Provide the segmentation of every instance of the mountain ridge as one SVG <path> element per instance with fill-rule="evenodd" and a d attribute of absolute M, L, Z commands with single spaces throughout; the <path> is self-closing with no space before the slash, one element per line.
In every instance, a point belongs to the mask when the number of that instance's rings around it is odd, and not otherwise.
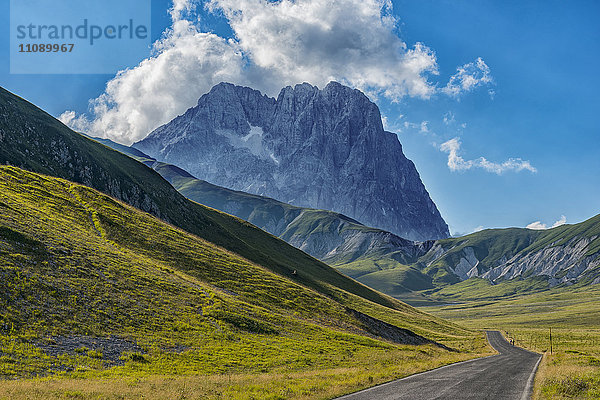
<path fill-rule="evenodd" d="M 99 139 L 102 143 L 124 152 L 155 170 L 181 193 L 192 200 L 246 220 L 315 257 L 333 266 L 347 275 L 365 283 L 362 279 L 365 268 L 372 268 L 372 272 L 389 268 L 391 264 L 404 269 L 417 284 L 403 282 L 407 287 L 416 290 L 432 288 L 431 279 L 417 269 L 407 266 L 414 263 L 433 246 L 434 241 L 414 242 L 380 229 L 365 226 L 345 215 L 326 210 L 319 210 L 298 207 L 265 197 L 225 188 L 195 178 L 187 172 L 176 166 L 157 161 L 148 155 L 140 156 L 139 150 L 119 145 L 107 139 Z M 353 268 L 353 264 L 360 264 L 359 268 Z M 411 290 L 403 287 L 404 292 Z"/>
<path fill-rule="evenodd" d="M 547 276 L 549 285 L 572 284 L 588 280 L 594 283 L 600 283 L 600 214 L 578 224 L 568 224 L 544 230 L 534 230 L 523 228 L 511 228 L 486 230 L 462 237 L 438 241 L 427 254 L 419 260 L 428 269 L 450 269 L 463 280 L 473 277 L 479 277 L 495 282 L 530 276 Z"/>

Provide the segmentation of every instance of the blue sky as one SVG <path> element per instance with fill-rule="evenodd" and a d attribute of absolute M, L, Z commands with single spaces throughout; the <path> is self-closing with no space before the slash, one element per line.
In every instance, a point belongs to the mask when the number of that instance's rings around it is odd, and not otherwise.
<path fill-rule="evenodd" d="M 443 0 L 393 1 L 393 8 L 384 10 L 384 14 L 395 18 L 393 29 L 384 23 L 380 26 L 352 13 L 353 0 L 345 0 L 345 9 L 324 13 L 334 43 L 349 35 L 335 21 L 353 21 L 360 36 L 353 45 L 359 49 L 358 57 L 346 62 L 353 67 L 339 72 L 337 79 L 365 89 L 381 108 L 389 130 L 397 132 L 407 156 L 414 161 L 428 190 L 454 233 L 466 233 L 482 227 L 526 226 L 536 221 L 549 226 L 564 216 L 569 224 L 578 222 L 600 213 L 600 162 L 598 141 L 600 126 L 598 122 L 600 78 L 596 70 L 600 56 L 600 27 L 594 19 L 600 14 L 600 3 L 593 1 L 530 1 L 447 1 Z M 194 22 L 196 42 L 179 37 L 176 45 L 200 62 L 210 60 L 200 69 L 179 75 L 192 90 L 183 91 L 168 80 L 162 83 L 165 92 L 174 91 L 165 101 L 178 103 L 169 113 L 177 114 L 220 78 L 254 86 L 271 94 L 276 93 L 276 86 L 308 80 L 320 85 L 330 77 L 318 74 L 329 67 L 337 74 L 339 62 L 310 44 L 293 42 L 306 54 L 273 53 L 273 48 L 261 41 L 270 34 L 268 25 L 263 31 L 247 28 L 262 18 L 286 22 L 279 25 L 290 27 L 289 38 L 271 37 L 276 47 L 286 48 L 286 40 L 309 37 L 305 26 L 289 26 L 290 15 L 281 10 L 275 15 L 268 6 L 251 8 L 253 0 L 216 0 L 218 11 L 210 13 L 201 8 L 178 19 Z M 95 121 L 88 108 L 88 101 L 101 95 L 115 75 L 10 75 L 8 58 L 9 32 L 9 2 L 5 0 L 1 5 L 0 84 L 59 117 L 66 109 Z M 445 94 L 444 89 L 459 67 L 474 63 L 479 57 L 489 69 L 490 80 L 461 91 L 455 96 Z M 407 64 L 400 58 L 387 65 L 384 59 L 399 43 L 405 43 L 408 50 L 417 50 L 416 43 L 422 43 L 426 50 L 418 50 L 419 76 L 403 71 Z M 121 139 L 136 140 L 148 127 L 138 121 L 121 121 L 123 114 L 130 114 L 137 103 L 131 101 L 104 118 L 110 124 L 137 132 Z M 156 41 L 175 19 L 166 12 L 172 3 L 165 0 L 153 0 L 152 5 L 152 39 Z M 157 68 L 144 70 L 131 65 L 134 70 L 127 79 L 116 81 L 119 93 L 129 93 L 142 76 L 157 74 Z M 481 157 L 496 166 L 514 158 L 519 166 L 526 162 L 536 171 L 508 169 L 499 174 L 482 166 Z M 441 151 L 440 146 L 452 140 L 460 145 L 454 154 L 460 158 L 453 171 L 448 164 L 448 151 Z M 312 64 L 283 71 L 276 62 L 287 58 L 293 61 L 315 58 Z M 237 49 L 242 48 L 243 55 L 238 61 L 236 52 L 228 53 L 234 30 L 238 35 Z M 360 73 L 379 68 L 367 82 L 361 82 Z M 146 110 L 165 109 L 163 103 L 146 104 Z M 231 12 L 243 10 L 243 19 L 236 20 Z M 371 65 L 365 54 L 381 56 Z M 213 32 L 213 37 L 199 37 L 198 32 Z M 420 75 L 429 85 L 419 90 Z M 373 37 L 384 44 L 376 48 L 372 47 Z M 371 1 L 356 1 L 357 10 Z M 232 58 L 224 60 L 216 56 L 224 52 Z M 428 65 L 434 57 L 436 74 Z M 260 51 L 268 56 L 251 58 Z M 207 46 L 194 53 L 193 46 Z M 342 60 L 350 53 L 339 53 Z"/>
<path fill-rule="evenodd" d="M 492 71 L 495 95 L 492 101 L 484 91 L 473 92 L 456 101 L 446 98 L 428 102 L 410 99 L 389 111 L 398 110 L 414 121 L 428 120 L 431 129 L 445 138 L 458 136 L 462 139 L 465 158 L 485 157 L 496 162 L 511 157 L 520 157 L 530 161 L 539 172 L 507 172 L 500 176 L 479 170 L 453 172 L 444 167 L 444 155 L 428 144 L 423 135 L 407 132 L 399 135 L 408 156 L 414 160 L 431 194 L 454 231 L 464 232 L 479 227 L 525 226 L 535 220 L 551 225 L 563 215 L 571 222 L 578 222 L 600 213 L 600 125 L 598 121 L 600 78 L 597 67 L 600 56 L 600 26 L 595 19 L 600 13 L 600 3 L 591 1 L 546 1 L 542 2 L 496 1 L 426 1 L 399 1 L 394 4 L 402 19 L 402 34 L 407 42 L 422 41 L 436 50 L 441 67 L 440 74 L 451 74 L 453 65 L 460 65 L 476 55 L 483 58 Z M 466 128 L 458 130 L 443 123 L 443 114 L 450 110 L 458 122 L 467 124 Z"/>

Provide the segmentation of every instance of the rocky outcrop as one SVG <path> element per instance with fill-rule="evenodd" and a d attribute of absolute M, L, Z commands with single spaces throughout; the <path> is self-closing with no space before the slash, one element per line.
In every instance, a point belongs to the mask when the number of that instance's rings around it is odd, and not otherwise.
<path fill-rule="evenodd" d="M 543 275 L 548 276 L 550 285 L 555 285 L 563 283 L 575 283 L 587 272 L 600 266 L 600 255 L 586 255 L 588 246 L 595 238 L 575 238 L 566 244 L 557 246 L 550 245 L 538 251 L 527 254 L 518 254 L 497 267 L 484 272 L 481 277 L 493 280 L 500 278 L 505 279 L 511 279 L 518 276 L 527 275 L 539 276 Z"/>
<path fill-rule="evenodd" d="M 152 133 L 134 147 L 159 160 L 179 166 L 198 178 L 220 186 L 273 198 L 297 206 L 331 210 L 344 214 L 366 225 L 386 230 L 411 240 L 439 239 L 449 237 L 448 228 L 426 190 L 413 163 L 405 157 L 396 134 L 384 131 L 378 107 L 361 92 L 333 82 L 321 90 L 308 84 L 284 88 L 276 99 L 270 98 L 255 90 L 223 83 L 216 86 L 199 100 L 198 105 Z"/>

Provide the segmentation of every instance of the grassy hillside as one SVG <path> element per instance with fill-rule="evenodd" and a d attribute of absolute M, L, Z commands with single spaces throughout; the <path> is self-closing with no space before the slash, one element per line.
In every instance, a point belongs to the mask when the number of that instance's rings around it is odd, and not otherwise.
<path fill-rule="evenodd" d="M 304 253 L 254 226 L 234 217 L 190 201 L 180 194 L 155 171 L 125 155 L 72 131 L 51 116 L 29 103 L 5 90 L 0 88 L 0 164 L 8 164 L 32 171 L 62 178 L 92 187 L 154 215 L 186 231 L 225 248 L 269 269 L 330 296 L 336 297 L 336 287 L 386 306 L 401 309 L 406 307 L 398 302 L 350 279 Z"/>
<path fill-rule="evenodd" d="M 173 389 L 194 397 L 257 398 L 324 398 L 442 364 L 471 357 L 485 350 L 481 336 L 399 303 L 397 311 L 336 288 L 329 288 L 338 300 L 322 294 L 94 190 L 64 180 L 27 172 L 13 167 L 0 167 L 0 376 L 54 375 L 53 381 L 1 381 L 0 398 L 27 398 L 104 397 L 127 393 L 129 397 L 161 398 L 179 396 Z M 433 345 L 399 345 L 373 337 L 368 327 L 347 312 L 347 306 L 462 349 L 454 353 Z M 127 386 L 122 377 L 135 377 L 137 384 Z"/>
<path fill-rule="evenodd" d="M 424 290 L 419 293 L 431 301 L 443 303 L 479 301 L 496 301 L 500 299 L 515 299 L 524 295 L 548 293 L 593 285 L 600 281 L 600 269 L 598 241 L 600 237 L 600 215 L 578 224 L 566 225 L 546 230 L 537 231 L 517 228 L 481 231 L 464 237 L 438 241 L 429 253 L 420 259 L 420 265 L 425 273 L 437 268 L 450 273 L 465 255 L 465 249 L 470 248 L 479 261 L 477 267 L 482 273 L 494 267 L 504 269 L 519 263 L 525 266 L 521 274 L 511 279 L 499 278 L 492 280 L 475 277 L 449 285 L 439 285 L 434 289 Z M 543 274 L 535 273 L 536 264 L 545 259 L 546 269 Z M 569 278 L 564 283 L 559 280 Z M 549 285 L 553 280 L 554 286 Z"/>
<path fill-rule="evenodd" d="M 496 300 L 502 298 L 507 298 L 549 290 L 547 278 L 543 277 L 518 278 L 495 284 L 486 279 L 474 277 L 456 284 L 433 290 L 426 291 L 422 292 L 431 298 L 443 302 L 453 302 L 469 300 Z"/>
<path fill-rule="evenodd" d="M 561 226 L 546 230 L 535 230 L 516 228 L 483 230 L 463 237 L 439 240 L 427 248 L 426 254 L 411 259 L 405 250 L 382 249 L 349 262 L 342 259 L 333 264 L 338 270 L 378 290 L 414 304 L 421 303 L 427 299 L 445 302 L 452 301 L 494 299 L 533 293 L 550 289 L 550 279 L 559 285 L 597 283 L 600 277 L 600 214 L 579 224 Z M 521 272 L 511 279 L 491 274 L 491 280 L 474 277 L 462 281 L 458 274 L 458 268 L 469 259 L 479 276 L 495 268 L 502 270 L 520 263 Z M 414 297 L 416 292 L 426 298 Z"/>
<path fill-rule="evenodd" d="M 415 262 L 419 255 L 423 255 L 430 244 L 416 244 L 379 229 L 367 227 L 350 218 L 335 212 L 297 207 L 269 198 L 228 189 L 197 179 L 182 169 L 170 164 L 159 162 L 131 147 L 123 146 L 106 139 L 95 139 L 150 166 L 187 198 L 246 220 L 331 265 L 341 272 L 377 290 L 395 297 L 403 298 L 412 295 L 411 291 L 433 288 L 431 278 L 418 269 L 405 265 Z"/>
<path fill-rule="evenodd" d="M 537 241 L 524 250 L 525 253 L 531 253 L 542 249 L 548 246 L 561 246 L 566 244 L 575 238 L 587 238 L 592 239 L 586 248 L 585 256 L 593 255 L 600 252 L 600 214 L 579 224 L 568 225 L 564 225 L 544 231 L 539 237 Z"/>

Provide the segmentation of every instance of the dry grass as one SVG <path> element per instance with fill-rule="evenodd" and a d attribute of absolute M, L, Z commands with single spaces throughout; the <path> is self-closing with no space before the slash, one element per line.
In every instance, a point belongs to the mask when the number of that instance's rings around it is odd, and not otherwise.
<path fill-rule="evenodd" d="M 397 363 L 392 359 L 379 359 L 365 360 L 364 366 L 302 371 L 279 371 L 267 374 L 231 374 L 172 376 L 157 375 L 133 377 L 72 379 L 70 378 L 52 378 L 6 381 L 0 382 L 0 400 L 67 399 L 100 399 L 104 400 L 141 399 L 230 399 L 234 400 L 249 399 L 273 400 L 278 399 L 329 399 L 377 384 L 473 357 L 473 354 L 445 354 L 436 358 L 421 359 L 416 355 L 412 361 L 404 359 L 402 363 Z"/>
<path fill-rule="evenodd" d="M 534 383 L 534 387 L 532 397 L 534 399 L 541 399 L 541 393 L 542 383 L 547 375 L 546 368 L 547 370 L 547 354 L 543 352 L 543 356 L 538 368 L 535 378 Z"/>
<path fill-rule="evenodd" d="M 509 336 L 514 337 L 517 345 L 537 351 L 545 353 L 535 379 L 534 394 L 534 399 L 543 399 L 600 398 L 600 330 L 596 329 L 566 328 L 556 328 L 552 330 L 553 342 L 553 351 L 551 355 L 549 348 L 549 329 L 509 328 L 508 332 Z"/>

